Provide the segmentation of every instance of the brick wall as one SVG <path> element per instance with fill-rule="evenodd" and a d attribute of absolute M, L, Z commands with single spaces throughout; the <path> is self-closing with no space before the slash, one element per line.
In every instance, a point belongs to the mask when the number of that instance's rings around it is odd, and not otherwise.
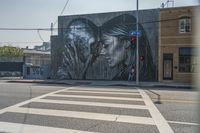
<path fill-rule="evenodd" d="M 159 81 L 163 81 L 163 54 L 168 53 L 172 53 L 173 55 L 173 81 L 178 82 L 188 82 L 188 83 L 192 82 L 192 77 L 196 75 L 193 73 L 180 73 L 179 70 L 179 48 L 182 47 L 194 47 L 196 46 L 192 43 L 195 37 L 195 29 L 194 25 L 195 21 L 195 16 L 194 12 L 196 7 L 180 7 L 176 8 L 160 9 L 160 21 L 161 19 L 160 26 L 160 38 L 159 43 L 160 41 L 159 48 Z M 192 27 L 192 31 L 188 33 L 180 33 L 179 30 L 179 18 L 183 16 L 189 16 L 191 17 Z"/>

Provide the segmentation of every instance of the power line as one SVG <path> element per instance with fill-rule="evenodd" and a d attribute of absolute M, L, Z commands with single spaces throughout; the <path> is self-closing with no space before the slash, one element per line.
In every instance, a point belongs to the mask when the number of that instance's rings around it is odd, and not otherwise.
<path fill-rule="evenodd" d="M 22 31 L 38 31 L 39 30 L 48 31 L 51 29 L 49 28 L 0 28 L 0 30 L 5 30 L 10 31 L 8 30 Z"/>
<path fill-rule="evenodd" d="M 44 42 L 45 42 L 40 33 L 40 30 L 37 30 L 37 33 L 41 41 L 42 40 Z"/>
<path fill-rule="evenodd" d="M 59 16 L 61 16 L 64 12 L 69 2 L 69 0 L 67 0 Z M 53 25 L 54 26 L 57 24 L 58 20 L 57 18 Z"/>
<path fill-rule="evenodd" d="M 69 2 L 69 0 L 67 0 L 66 4 L 65 4 L 63 9 L 60 14 L 60 16 L 63 14 Z"/>
<path fill-rule="evenodd" d="M 20 44 L 25 43 L 23 44 L 30 43 L 36 43 L 34 44 L 39 43 L 44 43 L 42 42 L 33 42 L 29 41 L 25 42 L 18 42 L 6 41 L 1 41 L 0 44 L 2 44 L 7 43 L 5 44 L 13 43 L 17 44 L 18 43 L 22 43 Z"/>
<path fill-rule="evenodd" d="M 19 31 L 17 30 L 25 31 L 29 30 L 30 31 L 39 31 L 37 30 L 42 31 L 51 31 L 51 28 L 0 28 L 0 32 L 2 30 L 13 31 L 11 30 L 15 30 Z M 158 23 L 162 22 L 173 21 L 180 20 L 180 18 L 171 18 L 173 19 L 169 19 L 157 20 L 153 21 L 139 22 L 139 24 L 143 24 L 154 23 Z M 70 28 L 65 28 L 61 27 L 63 28 L 53 28 L 53 30 L 64 29 L 72 29 Z M 125 24 L 135 25 L 137 23 L 122 23 Z M 77 29 L 86 28 L 88 27 L 79 27 L 81 28 L 77 28 Z M 191 19 L 193 16 L 190 16 Z"/>

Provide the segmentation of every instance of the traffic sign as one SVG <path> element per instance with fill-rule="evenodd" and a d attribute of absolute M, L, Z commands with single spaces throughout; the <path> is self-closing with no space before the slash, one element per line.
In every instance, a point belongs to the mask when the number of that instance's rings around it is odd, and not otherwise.
<path fill-rule="evenodd" d="M 142 34 L 142 32 L 140 31 L 131 31 L 130 34 L 130 36 L 136 36 L 140 37 Z"/>

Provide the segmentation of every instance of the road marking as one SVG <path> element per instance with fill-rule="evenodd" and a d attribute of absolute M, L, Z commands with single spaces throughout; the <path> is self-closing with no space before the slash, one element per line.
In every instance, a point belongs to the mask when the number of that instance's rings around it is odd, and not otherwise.
<path fill-rule="evenodd" d="M 113 100 L 117 100 L 132 101 L 143 101 L 143 99 L 141 98 L 128 98 L 116 97 L 112 97 L 98 96 L 90 96 L 76 95 L 70 95 L 56 94 L 52 94 L 48 96 L 59 97 L 64 97 L 75 98 L 79 98 L 94 99 L 100 99 Z"/>
<path fill-rule="evenodd" d="M 26 101 L 24 101 L 20 103 L 10 106 L 0 110 L 0 114 L 7 112 L 9 110 L 13 110 L 11 109 L 17 107 L 22 106 L 31 102 L 35 101 L 35 100 L 43 98 L 49 95 L 53 95 L 52 94 L 61 92 L 69 89 L 71 87 L 60 90 L 52 92 L 39 96 Z"/>
<path fill-rule="evenodd" d="M 115 89 L 108 88 L 104 89 L 106 88 L 102 89 L 92 88 L 90 89 L 82 87 L 83 88 L 78 87 L 74 89 L 70 89 L 69 91 L 73 90 L 78 91 L 99 91 L 103 92 L 101 91 L 108 92 L 123 92 L 127 93 L 125 92 L 135 93 L 139 93 L 138 90 L 134 89 L 136 90 L 132 89 L 117 89 L 119 88 Z"/>
<path fill-rule="evenodd" d="M 186 122 L 174 121 L 167 121 L 168 123 L 177 124 L 190 125 L 199 126 L 200 124 L 198 123 L 192 123 Z"/>
<path fill-rule="evenodd" d="M 15 107 L 17 108 L 13 108 L 8 112 L 20 113 L 24 113 L 40 115 L 56 116 L 61 117 L 79 118 L 85 119 L 98 120 L 109 121 L 122 122 L 131 123 L 142 124 L 151 125 L 155 125 L 154 120 L 152 118 L 146 117 L 129 116 L 123 115 L 118 116 L 120 115 L 109 114 L 93 113 L 86 112 L 70 111 L 55 110 L 47 109 L 37 109 L 33 108 Z"/>
<path fill-rule="evenodd" d="M 95 133 L 93 132 L 84 131 L 74 130 L 61 128 L 57 128 L 42 126 L 31 125 L 25 124 L 12 123 L 4 122 L 0 122 L 0 132 L 7 132 L 22 133 L 22 132 L 25 133 L 47 133 L 45 132 L 52 133 L 74 133 L 72 132 L 77 133 Z"/>
<path fill-rule="evenodd" d="M 77 91 L 73 90 L 72 92 L 72 90 L 68 91 L 68 90 L 64 92 L 68 92 L 81 93 L 87 93 L 94 94 L 92 93 L 99 94 L 112 94 L 125 95 L 141 95 L 138 93 L 127 93 L 123 92 L 125 93 L 119 92 L 101 92 L 87 91 Z"/>
<path fill-rule="evenodd" d="M 113 107 L 120 108 L 135 109 L 149 109 L 145 106 L 141 105 L 137 105 L 123 104 L 114 104 L 108 103 L 92 102 L 86 102 L 72 101 L 56 100 L 42 99 L 38 99 L 33 102 L 47 103 L 62 104 L 78 105 L 92 106 L 107 107 Z"/>
<path fill-rule="evenodd" d="M 138 88 L 139 91 L 143 98 L 146 105 L 147 107 L 148 105 L 149 111 L 153 119 L 154 120 L 157 127 L 160 132 L 161 133 L 174 133 L 174 132 L 169 125 L 165 119 L 153 103 L 149 96 L 142 90 Z"/>

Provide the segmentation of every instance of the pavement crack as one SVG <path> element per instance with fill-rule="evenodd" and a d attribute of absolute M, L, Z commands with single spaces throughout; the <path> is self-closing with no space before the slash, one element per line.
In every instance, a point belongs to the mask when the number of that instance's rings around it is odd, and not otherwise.
<path fill-rule="evenodd" d="M 121 115 L 122 114 L 122 110 L 120 110 L 120 112 L 118 116 L 116 117 L 114 122 L 116 122 Z"/>
<path fill-rule="evenodd" d="M 105 122 L 101 122 L 97 124 L 91 126 L 86 129 L 86 131 L 88 131 L 93 128 L 97 127 L 97 126 L 105 124 L 107 121 L 103 121 Z M 120 113 L 118 116 L 117 115 L 114 121 L 111 122 L 116 122 L 121 115 L 121 110 Z M 77 133 L 79 131 L 75 131 L 72 133 Z"/>
<path fill-rule="evenodd" d="M 118 115 L 115 119 L 114 122 L 116 122 L 121 115 L 122 114 Z"/>

